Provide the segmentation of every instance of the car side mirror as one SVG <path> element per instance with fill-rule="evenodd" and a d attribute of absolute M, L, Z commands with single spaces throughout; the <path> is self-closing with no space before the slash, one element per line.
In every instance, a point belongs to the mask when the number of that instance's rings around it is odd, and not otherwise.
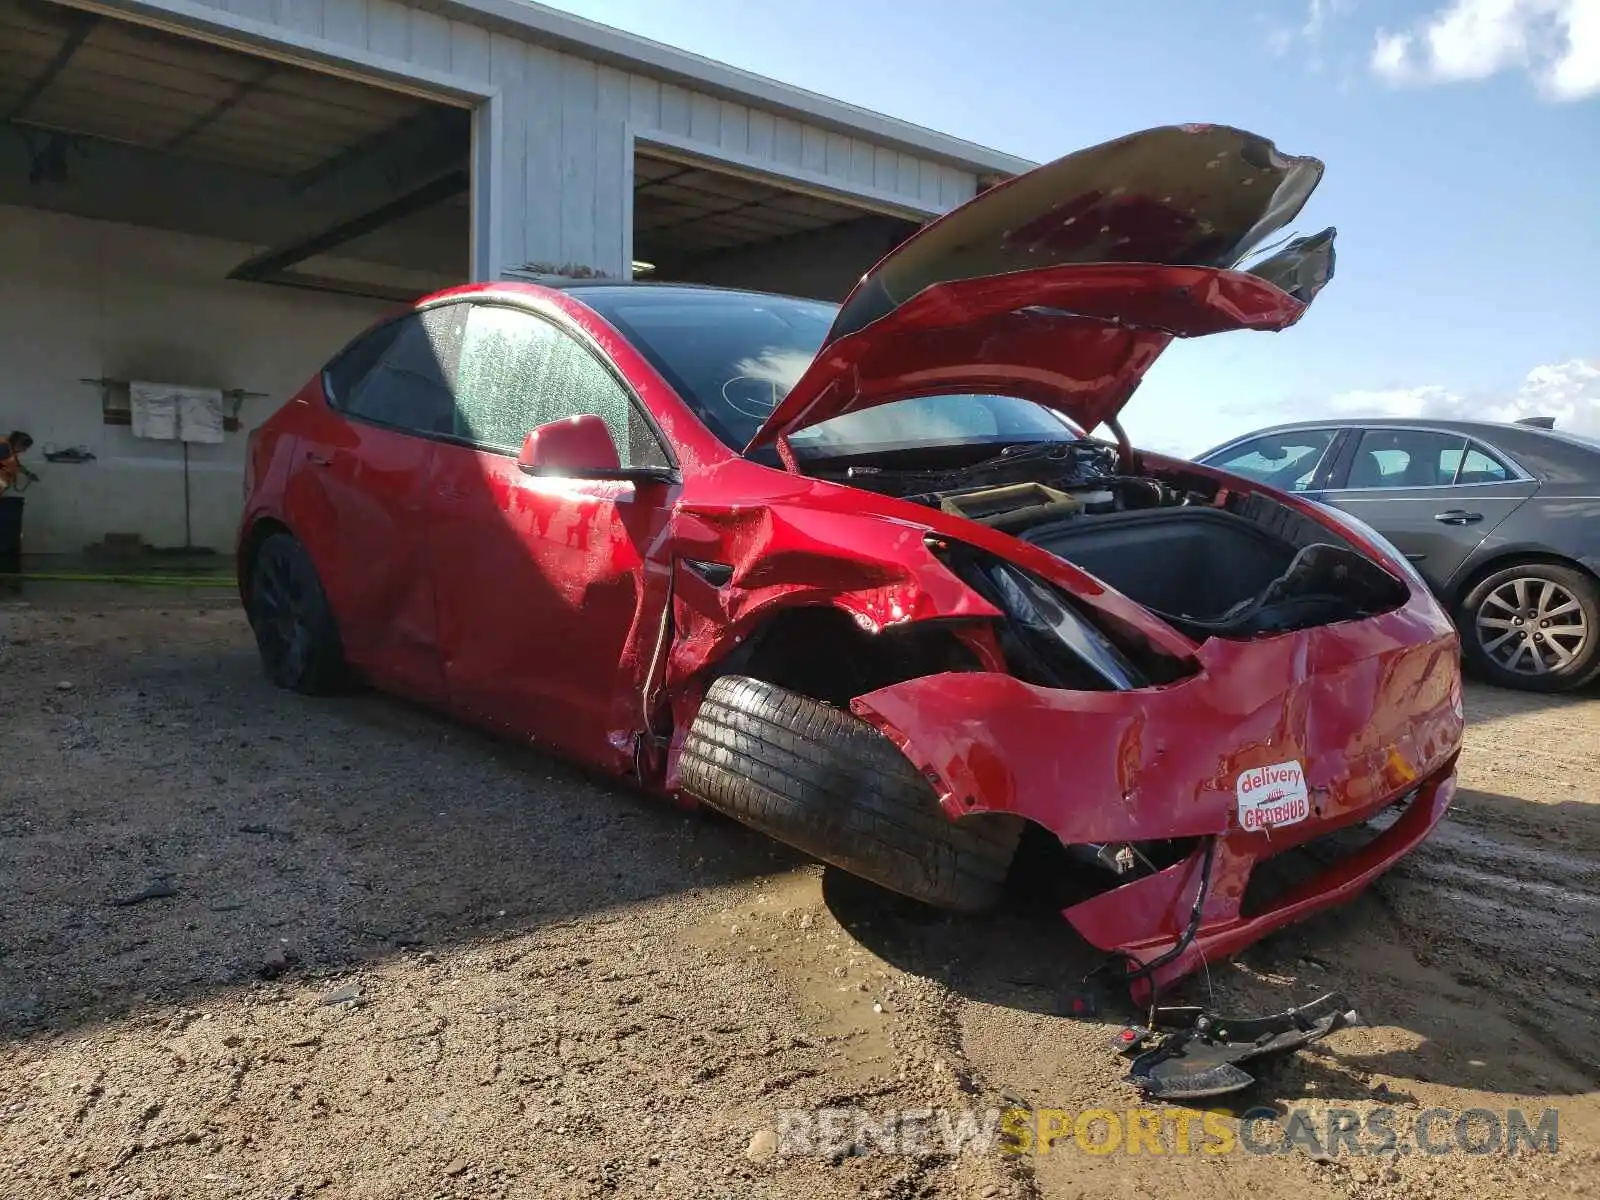
<path fill-rule="evenodd" d="M 621 469 L 619 456 L 613 439 L 603 419 L 596 415 L 584 414 L 546 423 L 536 427 L 527 434 L 518 461 L 520 469 L 529 474 L 577 477 L 588 477 L 597 472 L 612 476 Z"/>
<path fill-rule="evenodd" d="M 670 468 L 652 467 L 622 468 L 615 442 L 605 421 L 598 415 L 582 414 L 538 425 L 527 434 L 518 458 L 518 466 L 525 474 L 575 479 L 677 482 L 679 473 Z"/>

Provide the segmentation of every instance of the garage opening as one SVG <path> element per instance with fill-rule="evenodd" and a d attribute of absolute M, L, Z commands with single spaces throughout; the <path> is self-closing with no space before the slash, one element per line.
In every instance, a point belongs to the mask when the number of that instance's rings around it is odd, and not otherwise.
<path fill-rule="evenodd" d="M 921 226 L 918 221 L 833 195 L 805 191 L 776 178 L 737 174 L 686 158 L 680 160 L 655 151 L 641 151 L 635 156 L 633 260 L 636 279 L 703 283 L 756 289 L 826 300 L 841 301 L 864 272 Z"/>
<path fill-rule="evenodd" d="M 227 552 L 236 530 L 247 432 L 285 401 L 345 341 L 397 304 L 468 278 L 472 237 L 472 112 L 463 107 L 44 0 L 0 0 L 0 362 L 0 434 L 22 428 L 35 440 L 25 461 L 39 478 L 9 498 L 25 501 L 22 549 L 29 555 L 106 557 Z"/>

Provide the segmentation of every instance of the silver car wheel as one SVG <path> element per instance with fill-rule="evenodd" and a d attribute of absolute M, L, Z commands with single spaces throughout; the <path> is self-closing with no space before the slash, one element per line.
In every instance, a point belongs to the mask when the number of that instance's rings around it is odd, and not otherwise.
<path fill-rule="evenodd" d="M 1564 668 L 1579 660 L 1593 634 L 1580 600 L 1559 583 L 1531 576 L 1515 578 L 1497 587 L 1484 598 L 1475 615 L 1476 636 L 1484 653 L 1501 667 L 1516 674 L 1541 676 Z"/>

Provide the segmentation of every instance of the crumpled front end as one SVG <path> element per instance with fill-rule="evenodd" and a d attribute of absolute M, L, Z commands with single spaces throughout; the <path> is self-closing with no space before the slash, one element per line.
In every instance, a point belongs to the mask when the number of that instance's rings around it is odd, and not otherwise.
<path fill-rule="evenodd" d="M 1043 688 L 1000 673 L 945 674 L 912 680 L 857 698 L 851 708 L 896 743 L 933 784 L 949 816 L 1013 812 L 1052 831 L 1066 846 L 1134 846 L 1157 841 L 1193 845 L 1183 857 L 1067 908 L 1064 915 L 1089 942 L 1126 962 L 1136 999 L 1319 909 L 1348 899 L 1428 836 L 1452 800 L 1463 722 L 1457 636 L 1436 604 L 1420 589 L 1405 606 L 1383 615 L 1239 642 L 1216 639 L 1200 647 L 1200 673 L 1165 687 L 1088 692 Z M 1367 843 L 1285 894 L 1259 904 L 1251 887 L 1261 864 L 1296 846 L 1367 822 L 1395 805 L 1400 816 Z"/>

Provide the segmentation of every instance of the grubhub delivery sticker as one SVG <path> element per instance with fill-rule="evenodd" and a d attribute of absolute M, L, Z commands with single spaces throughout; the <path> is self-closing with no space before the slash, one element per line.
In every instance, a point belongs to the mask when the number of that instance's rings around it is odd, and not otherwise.
<path fill-rule="evenodd" d="M 1291 761 L 1252 769 L 1239 774 L 1236 787 L 1238 819 L 1242 828 L 1248 831 L 1263 831 L 1295 824 L 1307 818 L 1310 812 L 1308 790 L 1303 770 L 1299 762 Z"/>

